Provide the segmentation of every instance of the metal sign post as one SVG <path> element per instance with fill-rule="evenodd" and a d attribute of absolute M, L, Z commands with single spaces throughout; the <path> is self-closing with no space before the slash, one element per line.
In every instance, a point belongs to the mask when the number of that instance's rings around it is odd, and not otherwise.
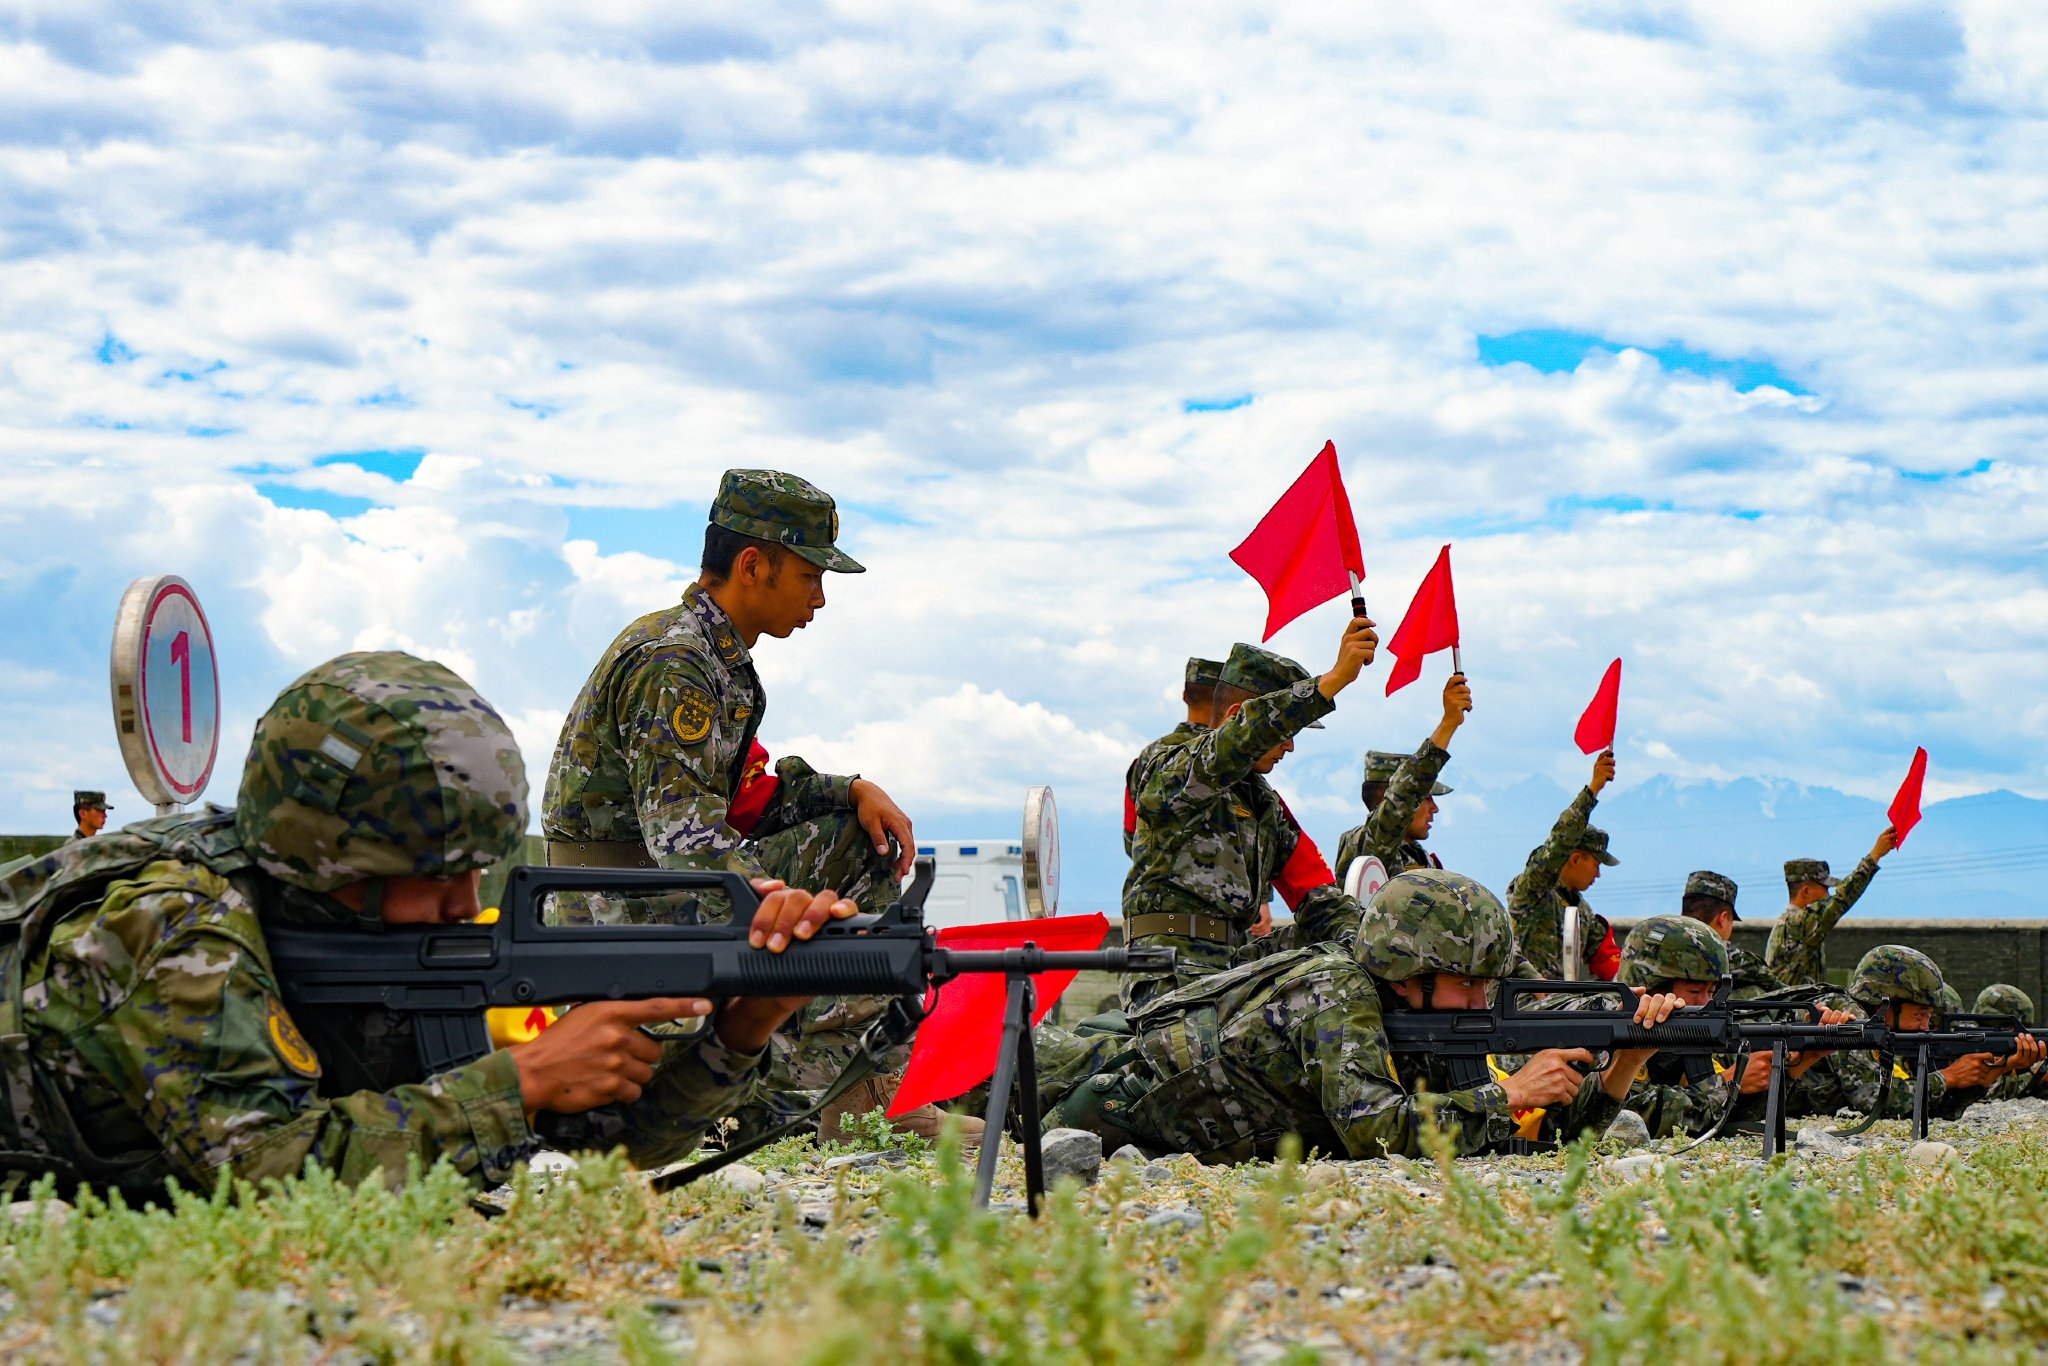
<path fill-rule="evenodd" d="M 1029 789 L 1026 796 L 1023 825 L 1023 875 L 1027 915 L 1033 919 L 1057 916 L 1060 878 L 1060 858 L 1057 809 L 1051 787 L 1040 785 Z"/>
<path fill-rule="evenodd" d="M 217 753 L 220 712 L 219 684 L 213 643 L 205 615 L 190 585 L 173 574 L 137 578 L 124 593 L 117 615 L 110 656 L 110 680 L 117 737 L 126 767 L 139 792 L 164 816 L 198 799 L 209 781 Z"/>

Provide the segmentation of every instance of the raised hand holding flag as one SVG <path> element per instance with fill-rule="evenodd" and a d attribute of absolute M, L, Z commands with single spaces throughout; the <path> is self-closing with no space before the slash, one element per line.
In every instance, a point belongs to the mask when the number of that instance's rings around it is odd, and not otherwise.
<path fill-rule="evenodd" d="M 1386 647 L 1398 660 L 1389 675 L 1386 691 L 1388 696 L 1420 677 L 1422 661 L 1429 654 L 1446 649 L 1454 650 L 1454 669 L 1462 672 L 1455 655 L 1459 645 L 1459 630 L 1450 560 L 1450 545 L 1445 545 L 1416 593 L 1400 625 Z"/>
<path fill-rule="evenodd" d="M 1925 747 L 1917 747 L 1906 777 L 1890 805 L 1888 817 L 1896 837 L 1895 847 L 1903 846 L 1909 831 L 1921 820 L 1921 802 L 1928 757 Z"/>
<path fill-rule="evenodd" d="M 1268 640 L 1293 619 L 1350 589 L 1354 616 L 1365 616 L 1361 582 L 1364 572 L 1358 535 L 1333 442 L 1328 442 L 1240 545 L 1229 556 L 1259 583 L 1268 597 L 1269 611 L 1262 640 Z"/>
<path fill-rule="evenodd" d="M 1618 698 L 1623 661 L 1617 657 L 1605 672 L 1594 697 L 1582 715 L 1575 730 L 1574 739 L 1584 754 L 1592 754 L 1613 749 L 1616 734 L 1618 715 Z"/>

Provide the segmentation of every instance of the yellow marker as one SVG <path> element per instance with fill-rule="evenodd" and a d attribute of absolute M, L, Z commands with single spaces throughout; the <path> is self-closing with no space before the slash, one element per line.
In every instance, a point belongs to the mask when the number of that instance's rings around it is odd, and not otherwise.
<path fill-rule="evenodd" d="M 529 1007 L 490 1008 L 486 1012 L 487 1031 L 495 1047 L 504 1048 L 531 1041 L 558 1018 L 560 1011 L 557 1007 Z M 499 908 L 491 907 L 483 910 L 474 923 L 494 924 L 499 916 Z"/>

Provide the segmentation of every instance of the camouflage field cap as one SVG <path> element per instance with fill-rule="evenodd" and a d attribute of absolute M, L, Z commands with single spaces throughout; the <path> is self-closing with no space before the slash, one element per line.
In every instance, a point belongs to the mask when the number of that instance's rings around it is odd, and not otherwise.
<path fill-rule="evenodd" d="M 1255 695 L 1263 695 L 1285 690 L 1314 676 L 1293 660 L 1253 645 L 1240 642 L 1233 645 L 1222 667 L 1219 683 Z M 1309 728 L 1324 728 L 1319 721 L 1309 723 Z"/>
<path fill-rule="evenodd" d="M 1707 870 L 1698 870 L 1689 875 L 1684 887 L 1684 896 L 1703 895 L 1725 901 L 1733 912 L 1737 897 L 1737 884 L 1726 876 Z M 1741 918 L 1738 911 L 1734 917 L 1738 922 Z"/>
<path fill-rule="evenodd" d="M 325 893 L 357 880 L 393 876 L 450 876 L 504 862 L 518 849 L 527 828 L 527 784 L 520 750 L 504 721 L 468 684 L 442 665 L 398 652 L 346 654 L 312 669 L 286 688 L 258 721 L 239 791 L 235 822 L 245 848 L 265 871 L 294 886 Z"/>
<path fill-rule="evenodd" d="M 104 811 L 112 809 L 103 791 L 85 790 L 73 790 L 73 808 L 95 809 Z"/>
<path fill-rule="evenodd" d="M 1364 758 L 1363 781 L 1369 784 L 1383 784 L 1391 782 L 1402 763 L 1412 756 L 1396 752 L 1368 750 Z M 1432 796 L 1440 796 L 1450 794 L 1454 789 L 1441 783 L 1435 783 L 1432 788 Z"/>
<path fill-rule="evenodd" d="M 1517 951 L 1512 917 L 1495 894 L 1468 876 L 1438 869 L 1417 869 L 1397 875 L 1374 893 L 1365 909 L 1354 948 L 1359 963 L 1385 981 L 1400 981 L 1430 973 L 1498 979 L 1509 971 Z"/>
<path fill-rule="evenodd" d="M 1607 831 L 1588 825 L 1576 846 L 1577 851 L 1589 854 L 1604 866 L 1618 866 L 1620 861 L 1609 852 L 1609 835 Z"/>
<path fill-rule="evenodd" d="M 1859 1005 L 1875 1011 L 1892 1002 L 1915 1004 L 1939 1010 L 1944 982 L 1939 967 L 1923 953 L 1902 945 L 1880 945 L 1868 951 L 1859 962 L 1851 976 L 1846 993 Z"/>
<path fill-rule="evenodd" d="M 1681 981 L 1715 983 L 1729 973 L 1728 949 L 1718 935 L 1700 922 L 1680 916 L 1665 915 L 1647 918 L 1632 930 L 1623 949 L 1619 977 L 1624 984 L 1655 992 L 1667 990 L 1672 983 Z"/>
<path fill-rule="evenodd" d="M 1189 657 L 1185 667 L 1184 682 L 1186 686 L 1212 689 L 1220 682 L 1224 666 L 1222 662 L 1198 657 Z"/>
<path fill-rule="evenodd" d="M 2031 1026 L 2034 1018 L 2034 1007 L 2030 997 L 2018 988 L 2010 984 L 1998 983 L 1985 987 L 1977 997 L 1973 1007 L 1974 1013 L 2016 1016 L 2023 1024 Z"/>
<path fill-rule="evenodd" d="M 1784 874 L 1788 889 L 1796 889 L 1805 883 L 1818 883 L 1830 888 L 1839 885 L 1840 879 L 1831 876 L 1829 865 L 1824 859 L 1798 858 L 1785 861 Z"/>
<path fill-rule="evenodd" d="M 865 567 L 835 547 L 840 524 L 833 499 L 807 480 L 779 471 L 735 469 L 726 471 L 710 513 L 710 522 L 747 536 L 784 545 L 811 563 L 831 572 L 865 573 Z"/>

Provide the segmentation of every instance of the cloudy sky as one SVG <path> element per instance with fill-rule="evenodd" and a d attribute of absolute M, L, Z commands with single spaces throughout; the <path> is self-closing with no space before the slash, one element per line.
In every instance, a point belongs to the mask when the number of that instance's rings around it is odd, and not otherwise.
<path fill-rule="evenodd" d="M 2048 22 L 2029 0 L 1940 5 L 1627 0 L 1461 6 L 1152 4 L 180 3 L 14 0 L 0 9 L 0 665 L 0 827 L 57 829 L 73 786 L 106 786 L 135 815 L 108 724 L 105 655 L 115 600 L 137 574 L 181 572 L 209 605 L 224 663 L 223 801 L 254 714 L 298 670 L 343 649 L 402 646 L 454 664 L 513 720 L 536 773 L 587 667 L 623 622 L 672 600 L 692 573 L 706 503 L 725 466 L 781 466 L 833 491 L 866 576 L 840 579 L 813 629 L 763 650 L 771 748 L 881 779 L 936 833 L 979 833 L 1037 780 L 1055 784 L 1071 827 L 1111 827 L 1123 763 L 1171 720 L 1182 658 L 1258 633 L 1263 600 L 1224 555 L 1326 438 L 1336 440 L 1364 531 L 1369 597 L 1387 630 L 1440 544 L 1452 541 L 1477 710 L 1456 751 L 1467 784 L 1579 780 L 1570 727 L 1609 658 L 1624 655 L 1623 782 L 1762 777 L 1884 798 L 1925 743 L 1933 797 L 1996 789 L 2048 796 L 2048 472 Z M 1354 818 L 1358 750 L 1410 746 L 1433 724 L 1433 686 L 1386 698 L 1368 681 L 1279 777 L 1326 845 Z M 1343 615 L 1333 606 L 1285 631 L 1275 645 L 1323 668 Z"/>

